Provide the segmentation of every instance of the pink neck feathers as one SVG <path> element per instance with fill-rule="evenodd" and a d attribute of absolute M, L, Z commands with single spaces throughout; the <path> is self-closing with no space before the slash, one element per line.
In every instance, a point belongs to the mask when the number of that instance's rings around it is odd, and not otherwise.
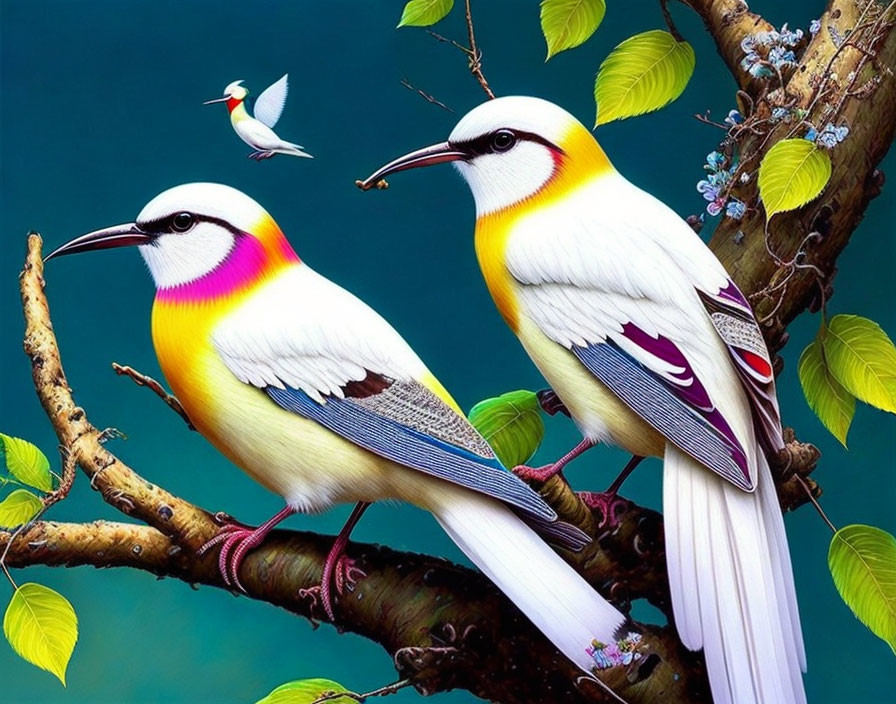
<path fill-rule="evenodd" d="M 209 302 L 238 293 L 247 289 L 286 266 L 300 263 L 300 259 L 282 234 L 278 233 L 276 238 L 268 244 L 249 234 L 243 234 L 237 237 L 234 247 L 220 264 L 204 275 L 190 282 L 172 287 L 158 289 L 156 299 L 168 303 L 186 303 Z"/>

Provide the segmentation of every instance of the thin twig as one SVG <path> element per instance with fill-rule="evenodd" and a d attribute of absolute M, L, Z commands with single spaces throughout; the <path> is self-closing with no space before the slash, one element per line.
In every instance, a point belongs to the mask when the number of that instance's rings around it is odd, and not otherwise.
<path fill-rule="evenodd" d="M 42 502 L 45 509 L 66 498 L 70 491 L 75 477 L 77 464 L 75 455 L 70 449 L 60 445 L 59 449 L 62 462 L 62 473 L 59 485 L 56 489 L 43 497 Z"/>
<path fill-rule="evenodd" d="M 446 37 L 432 30 L 426 29 L 427 33 L 436 40 L 442 43 L 448 43 L 468 55 L 472 52 L 470 49 L 457 41 Z"/>
<path fill-rule="evenodd" d="M 410 679 L 403 679 L 396 682 L 362 694 L 351 692 L 327 692 L 313 701 L 312 704 L 322 704 L 325 702 L 348 698 L 360 703 L 364 702 L 368 699 L 374 697 L 386 696 L 395 693 L 411 684 Z"/>
<path fill-rule="evenodd" d="M 471 0 L 465 0 L 465 14 L 470 47 L 469 60 L 469 67 L 471 72 L 477 80 L 489 99 L 493 99 L 496 97 L 489 85 L 482 70 L 482 56 L 481 51 L 477 47 L 471 10 Z"/>
<path fill-rule="evenodd" d="M 680 33 L 673 21 L 670 13 L 668 9 L 668 0 L 660 0 L 660 4 L 663 16 L 670 32 L 677 42 L 683 42 L 684 38 Z"/>
<path fill-rule="evenodd" d="M 411 84 L 405 77 L 400 80 L 401 85 L 405 87 L 409 90 L 416 93 L 428 102 L 437 106 L 451 113 L 455 113 L 455 111 L 442 102 L 435 98 L 431 95 Z"/>
<path fill-rule="evenodd" d="M 809 499 L 821 517 L 834 534 L 838 531 L 835 526 L 830 520 L 816 499 L 807 483 L 805 481 L 800 475 L 795 473 L 794 476 L 805 491 Z"/>
<path fill-rule="evenodd" d="M 137 385 L 147 387 L 155 393 L 173 410 L 181 416 L 191 430 L 196 430 L 178 399 L 173 395 L 167 392 L 158 381 L 141 373 L 129 366 L 119 364 L 113 361 L 112 366 L 115 372 L 120 376 L 124 375 L 130 377 Z"/>

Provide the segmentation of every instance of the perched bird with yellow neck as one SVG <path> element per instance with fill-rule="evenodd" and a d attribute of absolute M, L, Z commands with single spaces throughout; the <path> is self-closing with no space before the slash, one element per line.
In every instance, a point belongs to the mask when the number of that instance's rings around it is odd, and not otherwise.
<path fill-rule="evenodd" d="M 805 657 L 787 540 L 766 454 L 783 447 L 772 365 L 749 303 L 712 252 L 674 211 L 620 176 L 589 131 L 569 113 L 546 100 L 508 96 L 485 103 L 463 116 L 446 142 L 412 152 L 389 163 L 359 185 L 369 187 L 399 170 L 452 161 L 472 189 L 476 208 L 475 248 L 484 277 L 500 312 L 580 428 L 584 438 L 572 456 L 599 442 L 619 445 L 635 455 L 664 457 L 663 495 L 667 562 L 676 627 L 683 643 L 691 649 L 703 648 L 715 704 L 790 704 L 806 702 L 800 669 L 805 670 Z"/>
<path fill-rule="evenodd" d="M 282 154 L 308 158 L 314 158 L 304 151 L 302 146 L 281 139 L 273 130 L 283 111 L 288 93 L 288 73 L 276 82 L 263 91 L 255 101 L 254 116 L 250 116 L 244 103 L 250 92 L 242 84 L 242 80 L 231 82 L 224 90 L 223 97 L 206 101 L 202 104 L 207 105 L 225 102 L 227 107 L 233 129 L 241 139 L 256 150 L 247 156 L 257 161 L 270 158 L 277 154 Z"/>
<path fill-rule="evenodd" d="M 580 530 L 561 522 L 540 496 L 502 466 L 487 443 L 402 337 L 368 305 L 302 263 L 271 216 L 256 202 L 234 188 L 200 182 L 171 188 L 150 201 L 133 222 L 88 233 L 58 248 L 48 257 L 136 244 L 158 288 L 152 314 L 152 336 L 162 370 L 196 429 L 252 478 L 285 498 L 286 508 L 255 530 L 234 523 L 209 545 L 223 543 L 218 564 L 226 581 L 239 586 L 239 566 L 247 551 L 259 544 L 275 525 L 294 512 L 320 512 L 337 503 L 399 499 L 429 510 L 459 547 L 566 656 L 586 672 L 618 664 L 619 640 L 630 646 L 640 637 L 628 631 L 628 621 L 550 548 L 544 539 L 576 550 L 589 540 Z"/>

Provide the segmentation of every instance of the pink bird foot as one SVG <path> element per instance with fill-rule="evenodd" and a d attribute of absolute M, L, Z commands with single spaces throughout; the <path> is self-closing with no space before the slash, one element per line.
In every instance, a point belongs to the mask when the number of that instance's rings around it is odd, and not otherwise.
<path fill-rule="evenodd" d="M 598 525 L 599 528 L 613 528 L 618 525 L 620 516 L 632 506 L 631 502 L 618 496 L 615 492 L 595 492 L 584 491 L 576 493 L 590 510 L 598 509 L 601 514 L 601 519 Z"/>
<path fill-rule="evenodd" d="M 512 472 L 522 480 L 543 483 L 560 472 L 563 466 L 558 463 L 554 463 L 537 467 L 532 467 L 525 465 L 519 465 L 513 468 Z"/>
<path fill-rule="evenodd" d="M 560 472 L 571 461 L 593 446 L 594 444 L 591 440 L 583 439 L 580 443 L 569 452 L 554 463 L 538 467 L 531 467 L 524 465 L 518 465 L 511 471 L 523 480 L 540 482 L 544 482 Z"/>
<path fill-rule="evenodd" d="M 262 150 L 258 150 L 247 155 L 246 157 L 254 160 L 259 161 L 273 157 L 276 153 L 272 151 Z"/>
<path fill-rule="evenodd" d="M 335 621 L 335 616 L 332 587 L 335 587 L 336 595 L 343 596 L 347 590 L 352 592 L 357 582 L 367 576 L 366 572 L 356 566 L 355 560 L 344 554 L 332 560 L 328 559 L 325 565 L 321 583 L 319 587 L 321 605 L 331 621 Z"/>
<path fill-rule="evenodd" d="M 619 523 L 619 516 L 627 510 L 632 505 L 629 501 L 618 496 L 618 492 L 624 482 L 644 458 L 634 454 L 606 492 L 577 492 L 577 494 L 590 509 L 598 509 L 601 513 L 602 517 L 598 527 L 603 528 L 607 527 L 613 528 Z"/>
<path fill-rule="evenodd" d="M 336 538 L 325 560 L 322 571 L 321 583 L 313 587 L 300 590 L 299 595 L 303 598 L 310 598 L 312 610 L 319 602 L 331 622 L 335 622 L 335 614 L 332 587 L 336 587 L 336 594 L 342 596 L 347 588 L 350 592 L 357 582 L 367 576 L 366 572 L 355 566 L 355 561 L 344 554 L 352 530 L 370 504 L 366 502 L 359 502 L 353 510 L 347 521 Z"/>
<path fill-rule="evenodd" d="M 256 529 L 238 522 L 228 522 L 223 525 L 217 535 L 200 547 L 197 554 L 202 557 L 213 547 L 221 545 L 218 560 L 218 568 L 223 580 L 227 586 L 234 586 L 245 593 L 246 591 L 239 579 L 240 568 L 248 552 L 260 545 L 274 527 L 286 518 L 295 512 L 291 507 L 286 507 Z"/>

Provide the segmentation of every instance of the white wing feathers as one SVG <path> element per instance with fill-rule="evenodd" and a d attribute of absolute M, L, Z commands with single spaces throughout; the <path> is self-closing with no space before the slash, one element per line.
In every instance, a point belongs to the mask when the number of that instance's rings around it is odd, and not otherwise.
<path fill-rule="evenodd" d="M 343 398 L 342 386 L 351 381 L 361 381 L 371 372 L 399 380 L 417 380 L 426 371 L 423 363 L 398 333 L 378 314 L 359 299 L 304 265 L 286 269 L 280 276 L 261 288 L 216 327 L 212 335 L 213 342 L 225 365 L 243 382 L 261 388 L 269 386 L 298 388 L 320 403 L 327 394 Z"/>
<path fill-rule="evenodd" d="M 254 117 L 272 129 L 279 120 L 284 108 L 288 91 L 288 73 L 263 91 L 256 100 L 254 108 Z"/>
<path fill-rule="evenodd" d="M 623 326 L 630 322 L 652 337 L 662 335 L 677 344 L 700 377 L 714 378 L 720 362 L 727 364 L 726 354 L 695 288 L 715 293 L 729 281 L 724 268 L 683 221 L 673 211 L 613 173 L 569 197 L 580 203 L 566 201 L 524 219 L 517 225 L 504 253 L 509 272 L 522 286 L 517 290 L 524 311 L 549 338 L 567 347 L 611 340 L 650 370 L 673 383 L 681 382 L 670 375 L 683 372 L 633 343 L 623 333 Z M 714 402 L 716 394 L 706 385 Z M 726 418 L 729 409 L 721 409 Z"/>

